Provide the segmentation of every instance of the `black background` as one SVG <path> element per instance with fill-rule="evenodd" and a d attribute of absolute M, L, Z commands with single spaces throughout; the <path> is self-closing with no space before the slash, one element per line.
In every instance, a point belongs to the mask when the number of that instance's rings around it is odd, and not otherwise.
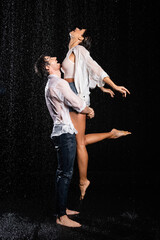
<path fill-rule="evenodd" d="M 108 74 L 117 85 L 123 85 L 129 89 L 131 93 L 125 100 L 118 92 L 113 100 L 97 88 L 91 91 L 91 105 L 95 110 L 95 119 L 87 121 L 87 133 L 108 131 L 114 128 L 123 129 L 131 131 L 132 135 L 116 140 L 106 140 L 88 147 L 89 157 L 89 164 L 88 175 L 92 181 L 93 187 L 97 184 L 128 184 L 132 187 L 137 185 L 150 184 L 154 186 L 159 186 L 159 170 L 158 165 L 159 159 L 158 132 L 159 124 L 158 119 L 159 101 L 159 67 L 158 54 L 159 44 L 158 40 L 159 24 L 158 20 L 159 10 L 155 1 L 113 0 L 92 0 L 88 1 L 82 0 L 70 0 L 66 1 L 58 0 L 42 1 L 44 0 L 26 1 L 2 0 L 0 13 L 1 49 L 0 69 L 1 129 L 0 135 L 1 141 L 1 179 L 0 183 L 1 197 L 10 194 L 21 196 L 37 196 L 42 193 L 47 194 L 54 189 L 54 175 L 56 167 L 56 159 L 50 139 L 50 135 L 52 128 L 52 122 L 45 104 L 44 93 L 45 82 L 38 78 L 34 72 L 34 63 L 42 53 L 57 57 L 61 63 L 68 49 L 69 31 L 76 27 L 84 27 L 90 30 L 93 39 L 91 51 L 91 55 Z M 78 187 L 78 170 L 75 163 L 75 175 L 74 180 Z"/>

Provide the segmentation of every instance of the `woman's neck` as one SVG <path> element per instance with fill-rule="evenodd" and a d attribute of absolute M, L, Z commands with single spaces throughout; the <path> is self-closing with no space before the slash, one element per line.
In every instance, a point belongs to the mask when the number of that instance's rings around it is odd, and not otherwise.
<path fill-rule="evenodd" d="M 76 46 L 80 43 L 80 41 L 74 38 L 71 38 L 69 44 L 69 49 L 70 49 Z"/>

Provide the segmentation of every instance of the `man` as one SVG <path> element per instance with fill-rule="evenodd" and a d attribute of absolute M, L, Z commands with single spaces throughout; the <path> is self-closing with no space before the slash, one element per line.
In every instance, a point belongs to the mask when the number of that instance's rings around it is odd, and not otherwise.
<path fill-rule="evenodd" d="M 69 107 L 71 107 L 75 110 L 80 113 L 86 114 L 90 118 L 94 117 L 94 110 L 91 108 L 86 106 L 86 103 L 75 94 L 70 88 L 68 82 L 61 78 L 60 65 L 57 61 L 57 57 L 44 56 L 40 56 L 35 65 L 35 70 L 38 75 L 43 78 L 43 77 L 48 76 L 48 81 L 45 88 L 45 94 L 46 104 L 48 108 L 50 114 L 53 120 L 54 124 L 52 132 L 51 137 L 54 143 L 57 153 L 58 167 L 56 173 L 56 209 L 58 217 L 56 221 L 58 225 L 59 224 L 70 227 L 80 227 L 81 225 L 77 222 L 73 221 L 68 218 L 66 211 L 71 212 L 70 210 L 66 210 L 67 206 L 67 198 L 69 185 L 73 174 L 73 168 L 76 151 L 76 142 L 75 135 L 77 132 L 70 118 L 69 111 Z"/>

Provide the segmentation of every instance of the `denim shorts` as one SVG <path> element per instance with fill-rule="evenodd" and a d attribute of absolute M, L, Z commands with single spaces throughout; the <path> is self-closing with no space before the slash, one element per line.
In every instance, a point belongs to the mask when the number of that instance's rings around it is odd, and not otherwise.
<path fill-rule="evenodd" d="M 73 92 L 77 95 L 78 94 L 77 90 L 75 86 L 75 83 L 74 82 L 70 82 L 69 85 Z M 75 110 L 71 107 L 69 107 L 69 112 L 75 112 Z"/>

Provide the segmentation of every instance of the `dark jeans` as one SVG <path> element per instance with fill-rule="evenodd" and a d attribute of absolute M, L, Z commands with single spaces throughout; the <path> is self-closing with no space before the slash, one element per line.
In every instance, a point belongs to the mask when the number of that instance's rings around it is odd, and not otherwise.
<path fill-rule="evenodd" d="M 56 213 L 57 213 L 59 217 L 65 215 L 66 213 L 67 201 L 68 191 L 70 183 L 73 173 L 73 169 L 76 152 L 76 141 L 75 134 L 72 134 L 66 133 L 59 136 L 52 137 L 57 154 L 58 165 L 56 173 L 56 187 L 55 185 L 56 193 Z"/>

